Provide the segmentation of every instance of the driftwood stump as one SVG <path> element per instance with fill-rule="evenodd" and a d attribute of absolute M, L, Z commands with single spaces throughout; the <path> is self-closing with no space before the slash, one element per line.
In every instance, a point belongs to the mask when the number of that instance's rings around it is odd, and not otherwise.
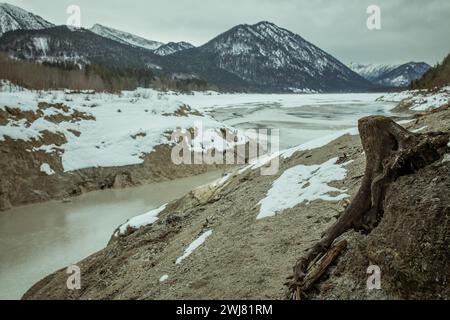
<path fill-rule="evenodd" d="M 291 281 L 287 283 L 289 290 L 289 299 L 300 299 L 299 292 L 303 293 L 311 287 L 310 278 L 319 278 L 309 274 L 310 270 L 320 270 L 323 275 L 323 268 L 311 267 L 315 262 L 325 260 L 321 257 L 328 251 L 336 238 L 351 229 L 365 233 L 370 232 L 379 222 L 383 215 L 383 203 L 388 185 L 400 176 L 412 173 L 440 159 L 448 149 L 449 133 L 435 132 L 423 134 L 412 133 L 388 118 L 380 116 L 370 116 L 359 120 L 358 127 L 362 144 L 366 157 L 365 173 L 359 190 L 353 200 L 336 222 L 326 231 L 320 241 L 315 244 L 303 257 L 299 259 L 294 267 L 294 273 Z"/>

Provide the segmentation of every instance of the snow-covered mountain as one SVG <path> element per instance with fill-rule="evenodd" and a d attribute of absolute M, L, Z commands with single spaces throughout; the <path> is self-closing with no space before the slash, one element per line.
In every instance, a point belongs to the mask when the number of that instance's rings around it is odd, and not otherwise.
<path fill-rule="evenodd" d="M 153 52 L 156 54 L 163 56 L 172 54 L 176 52 L 188 49 L 194 48 L 194 46 L 187 42 L 182 42 L 170 42 L 166 44 L 161 46 Z"/>
<path fill-rule="evenodd" d="M 17 30 L 25 30 L 40 29 L 47 28 L 53 26 L 53 24 L 36 15 L 18 7 L 5 3 L 0 3 L 0 36 L 2 36 L 5 32 Z"/>
<path fill-rule="evenodd" d="M 359 74 L 363 77 L 377 85 L 391 87 L 405 87 L 409 85 L 411 81 L 421 78 L 430 67 L 429 65 L 423 62 L 409 62 L 404 64 L 398 65 L 372 64 L 363 64 L 351 63 L 349 66 L 352 70 Z"/>
<path fill-rule="evenodd" d="M 349 68 L 368 80 L 373 81 L 374 81 L 382 75 L 386 73 L 391 71 L 399 66 L 400 65 L 382 64 L 367 64 L 353 63 L 353 62 L 349 64 Z"/>
<path fill-rule="evenodd" d="M 137 47 L 139 47 L 151 50 L 155 50 L 165 44 L 160 42 L 146 39 L 123 31 L 118 30 L 98 24 L 96 24 L 89 30 L 101 36 L 117 41 L 121 43 L 126 44 Z"/>
<path fill-rule="evenodd" d="M 401 65 L 394 69 L 384 74 L 377 79 L 376 83 L 384 86 L 405 87 L 409 85 L 411 81 L 416 80 L 422 77 L 431 67 L 431 66 L 426 63 L 422 62 L 411 62 Z"/>
<path fill-rule="evenodd" d="M 351 91 L 366 90 L 372 87 L 371 83 L 354 72 L 335 58 L 307 41 L 300 36 L 269 22 L 261 22 L 254 25 L 241 24 L 220 35 L 200 47 L 175 53 L 170 56 L 180 61 L 178 68 L 187 68 L 186 72 L 195 73 L 215 84 L 230 86 L 230 81 L 235 81 L 235 87 L 245 87 L 256 90 L 269 91 L 324 91 Z M 223 71 L 227 71 L 228 75 L 224 75 Z"/>

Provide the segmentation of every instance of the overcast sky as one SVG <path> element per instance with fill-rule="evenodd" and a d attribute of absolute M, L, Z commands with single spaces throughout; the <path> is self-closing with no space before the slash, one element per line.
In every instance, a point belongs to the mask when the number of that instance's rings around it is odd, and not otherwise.
<path fill-rule="evenodd" d="M 251 24 L 264 20 L 270 21 L 300 35 L 345 63 L 353 62 L 370 63 L 399 63 L 411 61 L 423 61 L 433 64 L 443 59 L 450 51 L 450 0 L 258 0 L 74 0 L 4 0 L 31 11 L 56 24 L 65 24 L 68 16 L 65 9 L 73 3 L 81 8 L 82 26 L 89 27 L 98 23 L 142 36 L 149 39 L 165 42 L 174 41 L 187 41 L 197 45 L 201 45 L 217 35 L 238 24 L 245 23 Z M 368 30 L 366 26 L 367 15 L 366 10 L 370 4 L 377 4 L 381 9 L 381 30 Z"/>

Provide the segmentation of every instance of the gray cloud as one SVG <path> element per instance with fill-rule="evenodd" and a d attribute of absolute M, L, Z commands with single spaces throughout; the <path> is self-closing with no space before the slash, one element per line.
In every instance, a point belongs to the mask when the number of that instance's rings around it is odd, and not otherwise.
<path fill-rule="evenodd" d="M 397 63 L 412 61 L 425 61 L 433 65 L 450 52 L 450 1 L 445 0 L 301 0 L 127 0 L 7 0 L 10 4 L 15 4 L 40 15 L 50 21 L 59 24 L 64 24 L 67 18 L 66 9 L 69 4 L 78 4 L 82 11 L 82 24 L 86 27 L 99 23 L 151 39 L 165 42 L 172 41 L 188 41 L 196 45 L 200 45 L 237 24 L 246 23 L 254 23 L 263 20 L 271 21 L 300 35 L 346 63 L 353 61 L 358 62 Z M 382 30 L 370 31 L 366 28 L 366 7 L 371 4 L 376 4 L 381 7 Z"/>

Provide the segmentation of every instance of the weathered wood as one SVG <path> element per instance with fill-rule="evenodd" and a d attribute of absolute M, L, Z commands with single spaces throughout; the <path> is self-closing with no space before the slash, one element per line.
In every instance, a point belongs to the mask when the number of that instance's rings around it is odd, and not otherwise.
<path fill-rule="evenodd" d="M 353 200 L 338 219 L 324 234 L 321 240 L 314 245 L 305 255 L 299 259 L 294 267 L 293 279 L 288 286 L 292 295 L 295 296 L 306 275 L 306 272 L 313 263 L 330 248 L 335 239 L 351 228 L 366 233 L 370 232 L 379 222 L 383 215 L 383 203 L 385 196 L 385 192 L 390 183 L 400 176 L 414 172 L 423 167 L 440 159 L 447 150 L 450 133 L 437 132 L 422 134 L 410 132 L 387 117 L 377 116 L 370 116 L 359 120 L 358 127 L 362 144 L 366 157 L 366 163 L 365 172 L 359 189 Z"/>
<path fill-rule="evenodd" d="M 295 300 L 301 300 L 303 292 L 308 291 L 317 280 L 325 273 L 328 268 L 336 259 L 347 246 L 347 240 L 343 240 L 339 242 L 329 250 L 328 250 L 324 256 L 309 268 L 303 281 L 297 288 L 295 292 L 295 296 L 291 297 Z"/>

